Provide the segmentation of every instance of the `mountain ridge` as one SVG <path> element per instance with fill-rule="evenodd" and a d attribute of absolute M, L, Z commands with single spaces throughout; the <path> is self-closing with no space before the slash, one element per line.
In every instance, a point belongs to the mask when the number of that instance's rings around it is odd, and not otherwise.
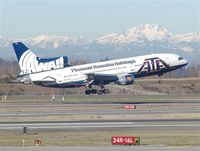
<path fill-rule="evenodd" d="M 151 53 L 163 52 L 176 53 L 185 56 L 193 58 L 200 53 L 200 34 L 191 32 L 182 34 L 174 34 L 169 31 L 165 28 L 159 25 L 155 24 L 144 24 L 132 27 L 128 29 L 122 33 L 113 33 L 101 36 L 93 40 L 89 40 L 82 37 L 59 36 L 53 35 L 40 35 L 33 37 L 22 39 L 5 39 L 0 36 L 0 53 L 2 58 L 8 58 L 9 55 L 14 56 L 11 43 L 18 41 L 20 41 L 24 43 L 33 50 L 36 49 L 36 52 L 40 55 L 50 56 L 51 55 L 67 55 L 73 58 L 93 58 L 90 60 L 94 61 L 98 60 L 107 56 L 110 58 L 117 58 L 130 56 L 141 55 Z"/>

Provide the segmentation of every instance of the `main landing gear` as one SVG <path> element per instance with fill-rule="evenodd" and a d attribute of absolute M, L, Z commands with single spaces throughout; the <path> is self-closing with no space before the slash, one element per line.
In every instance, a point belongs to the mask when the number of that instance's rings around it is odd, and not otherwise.
<path fill-rule="evenodd" d="M 94 89 L 91 87 L 88 88 L 90 89 L 85 90 L 85 94 L 87 95 L 94 94 L 102 95 L 103 94 L 108 94 L 109 93 L 109 89 L 105 89 L 104 85 L 103 87 L 102 85 L 101 88 L 97 90 L 98 89 Z"/>

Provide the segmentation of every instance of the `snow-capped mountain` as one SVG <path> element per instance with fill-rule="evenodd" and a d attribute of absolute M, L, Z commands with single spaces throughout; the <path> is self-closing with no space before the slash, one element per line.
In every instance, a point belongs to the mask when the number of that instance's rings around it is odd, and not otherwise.
<path fill-rule="evenodd" d="M 174 35 L 173 39 L 174 37 L 174 40 L 181 42 L 190 42 L 195 41 L 193 42 L 198 41 L 200 41 L 200 34 L 196 33 L 189 33 L 185 34 L 178 34 Z"/>
<path fill-rule="evenodd" d="M 26 39 L 21 40 L 25 42 L 27 42 L 25 43 L 32 45 L 30 46 L 34 46 L 36 45 L 42 48 L 51 48 L 55 49 L 62 46 L 67 45 L 65 44 L 75 45 L 79 43 L 83 43 L 87 41 L 84 38 L 80 37 L 77 38 L 64 36 L 50 36 L 44 35 L 40 35 L 38 36 Z"/>
<path fill-rule="evenodd" d="M 192 60 L 192 59 L 200 57 L 200 33 L 173 34 L 165 28 L 158 25 L 145 24 L 130 28 L 123 33 L 114 33 L 102 36 L 94 40 L 88 40 L 81 37 L 57 36 L 41 35 L 25 39 L 5 39 L 0 36 L 0 58 L 16 58 L 11 44 L 15 41 L 21 41 L 23 42 L 36 53 L 41 56 L 55 56 L 66 55 L 73 60 L 82 59 L 86 59 L 92 61 L 97 61 L 106 57 L 107 56 L 111 59 L 116 58 L 127 57 L 146 54 L 153 53 L 160 53 L 164 52 L 175 53 L 182 55 L 188 59 Z"/>
<path fill-rule="evenodd" d="M 104 44 L 108 43 L 121 44 L 125 44 L 129 43 L 145 41 L 146 40 L 150 41 L 159 40 L 163 40 L 168 39 L 172 37 L 172 34 L 165 28 L 163 28 L 158 25 L 155 25 L 145 24 L 137 27 L 133 27 L 129 29 L 125 32 L 121 34 L 109 34 L 98 38 L 97 41 L 99 43 Z"/>
<path fill-rule="evenodd" d="M 159 25 L 154 25 L 144 24 L 146 25 L 141 25 L 137 27 L 133 27 L 129 29 L 125 32 L 121 34 L 114 34 L 116 33 L 106 35 L 98 38 L 96 41 L 101 44 L 122 45 L 130 44 L 135 45 L 133 44 L 140 45 L 145 45 L 150 44 L 151 47 L 157 43 L 162 43 L 161 48 L 162 46 L 167 47 L 164 45 L 168 44 L 168 47 L 172 49 L 177 49 L 185 51 L 193 51 L 194 49 L 192 44 L 191 46 L 191 43 L 196 42 L 198 47 L 198 45 L 200 41 L 200 34 L 195 33 L 179 34 L 174 34 L 174 35 L 165 28 L 163 28 Z"/>

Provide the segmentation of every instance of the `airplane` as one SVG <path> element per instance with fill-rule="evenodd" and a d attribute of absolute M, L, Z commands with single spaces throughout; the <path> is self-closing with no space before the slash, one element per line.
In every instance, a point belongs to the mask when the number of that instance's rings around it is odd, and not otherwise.
<path fill-rule="evenodd" d="M 13 45 L 19 65 L 20 69 L 20 73 L 17 77 L 18 82 L 25 84 L 34 84 L 40 86 L 58 88 L 86 87 L 85 95 L 96 94 L 100 95 L 109 93 L 109 89 L 104 88 L 106 84 L 114 83 L 120 85 L 128 85 L 133 84 L 136 78 L 155 75 L 162 76 L 164 73 L 172 71 L 185 66 L 188 64 L 187 60 L 180 56 L 176 54 L 166 53 L 161 53 L 139 56 L 126 58 L 93 63 L 72 66 L 68 64 L 68 57 L 64 56 L 53 58 L 40 58 L 28 48 L 21 42 L 14 42 Z M 95 90 L 94 86 L 98 86 L 99 88 Z"/>

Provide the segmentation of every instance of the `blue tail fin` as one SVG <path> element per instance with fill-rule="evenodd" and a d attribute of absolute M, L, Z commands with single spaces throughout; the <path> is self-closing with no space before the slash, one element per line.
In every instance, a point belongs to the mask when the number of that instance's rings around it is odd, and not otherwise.
<path fill-rule="evenodd" d="M 29 50 L 24 44 L 20 42 L 15 42 L 17 43 L 13 43 L 13 45 L 18 61 L 19 61 L 23 53 L 27 51 L 28 50 Z"/>
<path fill-rule="evenodd" d="M 35 55 L 37 54 L 35 54 L 22 43 L 20 42 L 15 42 L 17 43 L 13 43 L 13 45 L 18 61 L 21 71 L 21 75 L 25 74 L 38 72 L 50 70 L 61 68 L 68 66 L 68 58 L 65 56 L 58 57 L 54 58 L 40 58 Z"/>

